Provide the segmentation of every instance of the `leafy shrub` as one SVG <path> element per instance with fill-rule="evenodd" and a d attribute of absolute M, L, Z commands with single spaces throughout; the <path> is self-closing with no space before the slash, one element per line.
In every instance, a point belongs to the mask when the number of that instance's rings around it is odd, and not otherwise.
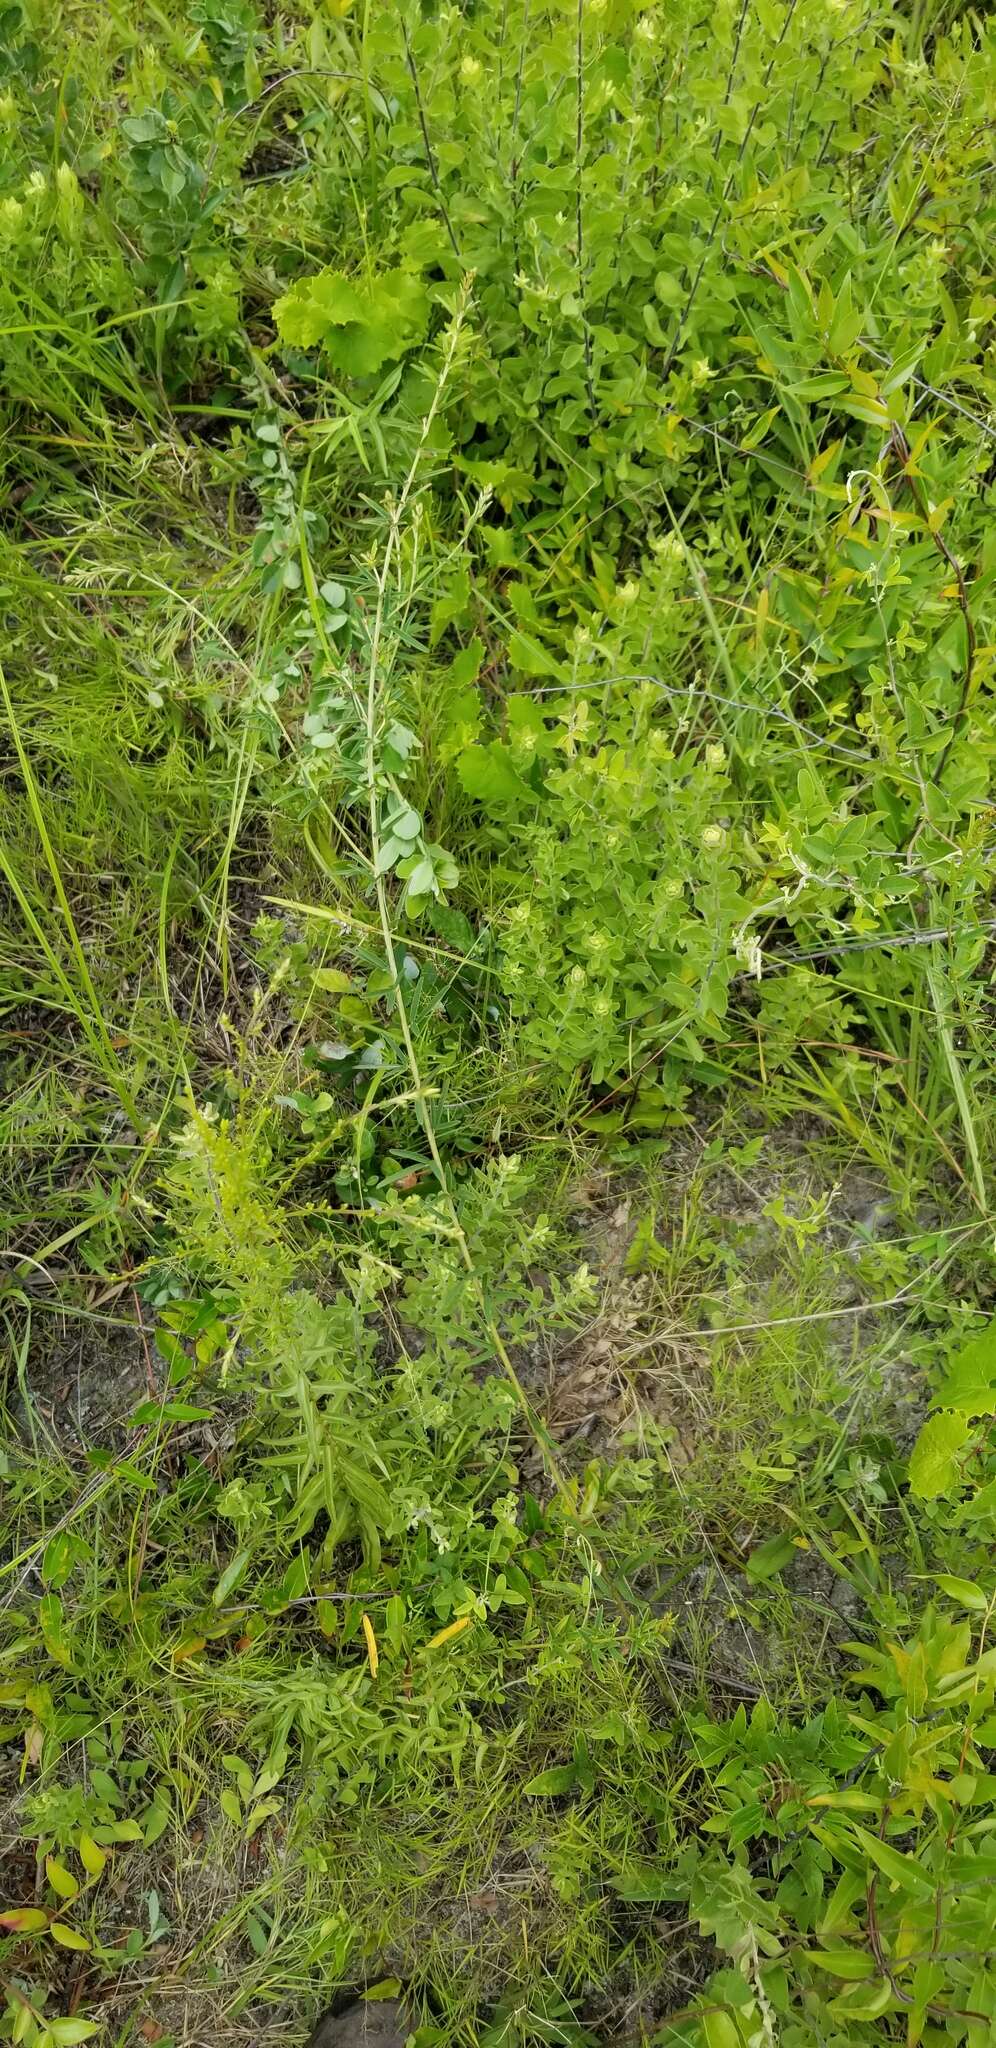
<path fill-rule="evenodd" d="M 867 2030 L 901 2020 L 906 2040 L 960 2040 L 981 2048 L 996 2016 L 996 1991 L 985 1959 L 993 1932 L 991 1807 L 996 1657 L 986 1643 L 993 1596 L 974 1583 L 942 1579 L 943 1609 L 928 1608 L 912 1638 L 900 1642 L 887 1628 L 882 1647 L 851 1645 L 860 1662 L 847 1681 L 861 1693 L 848 1713 L 833 1703 L 806 1726 L 786 1727 L 763 1703 L 722 1727 L 699 1719 L 693 1734 L 710 1799 L 702 1834 L 719 1837 L 723 1847 L 694 1846 L 684 1853 L 682 1879 L 652 1895 L 681 1898 L 732 1963 L 709 1984 L 715 2011 L 692 2037 L 727 2048 L 777 2039 L 794 2048 L 815 2038 L 850 2044 L 878 2037 Z M 951 1597 L 969 1618 L 952 1617 Z"/>
<path fill-rule="evenodd" d="M 660 701 L 651 684 L 641 690 L 617 689 L 607 705 L 584 693 L 540 703 L 523 691 L 505 699 L 506 739 L 467 747 L 456 758 L 463 786 L 485 807 L 498 875 L 525 876 L 528 890 L 504 910 L 500 971 L 524 1054 L 571 1072 L 587 1066 L 596 1084 L 627 1070 L 640 1086 L 639 1121 L 652 1124 L 654 1104 L 673 1105 L 680 1073 L 704 1064 L 707 1046 L 723 1025 L 734 958 L 731 935 L 746 913 L 742 862 L 733 832 L 725 753 L 719 743 L 677 754 L 656 717 Z"/>

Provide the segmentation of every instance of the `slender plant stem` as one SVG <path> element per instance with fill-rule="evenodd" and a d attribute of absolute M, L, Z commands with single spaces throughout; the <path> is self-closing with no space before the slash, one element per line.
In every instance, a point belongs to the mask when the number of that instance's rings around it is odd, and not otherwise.
<path fill-rule="evenodd" d="M 412 83 L 422 134 L 427 164 L 437 201 L 454 254 L 458 262 L 462 262 L 460 249 L 442 190 L 434 152 L 432 147 L 416 64 L 406 24 L 402 18 L 401 25 L 407 66 Z"/>
<path fill-rule="evenodd" d="M 583 330 L 586 380 L 591 426 L 595 426 L 595 407 L 592 340 L 586 302 L 586 289 L 583 214 L 584 94 L 584 0 L 577 0 L 576 25 L 576 128 L 575 169 L 576 236 L 578 293 Z"/>

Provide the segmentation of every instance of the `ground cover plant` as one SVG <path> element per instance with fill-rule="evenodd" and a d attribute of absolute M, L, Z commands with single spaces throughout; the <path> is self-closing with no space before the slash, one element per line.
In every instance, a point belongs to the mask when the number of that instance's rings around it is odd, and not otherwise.
<path fill-rule="evenodd" d="M 0 661 L 4 1263 L 0 1269 L 0 2037 L 34 2048 L 301 2041 L 332 1998 L 405 1996 L 421 2048 L 646 2042 L 712 2048 L 988 2043 L 996 2016 L 996 1349 L 991 882 L 996 451 L 996 37 L 986 11 L 935 0 L 416 3 L 15 0 L 0 11 Z"/>

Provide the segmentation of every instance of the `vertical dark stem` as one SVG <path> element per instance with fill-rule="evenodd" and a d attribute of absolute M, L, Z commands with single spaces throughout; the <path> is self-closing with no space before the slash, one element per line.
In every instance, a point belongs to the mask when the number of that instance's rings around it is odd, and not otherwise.
<path fill-rule="evenodd" d="M 724 93 L 723 104 L 728 104 L 732 92 L 746 16 L 750 0 L 743 0 L 737 26 L 729 71 Z"/>
<path fill-rule="evenodd" d="M 584 139 L 583 24 L 584 0 L 577 0 L 576 63 L 576 229 L 578 290 L 583 328 L 586 378 L 591 424 L 595 425 L 595 410 L 591 334 L 586 309 L 584 259 L 582 188 L 582 168 Z"/>
<path fill-rule="evenodd" d="M 510 164 L 510 173 L 512 205 L 513 249 L 515 272 L 521 268 L 519 234 L 520 201 L 519 182 L 520 161 L 518 151 L 518 142 L 523 76 L 529 18 L 529 0 L 526 0 L 523 15 L 516 80 L 512 125 L 512 154 Z"/>
<path fill-rule="evenodd" d="M 438 203 L 451 245 L 458 262 L 462 262 L 461 253 L 442 191 L 420 90 L 417 72 L 406 23 L 400 16 L 407 65 L 413 86 L 428 168 Z"/>
<path fill-rule="evenodd" d="M 725 182 L 721 196 L 710 226 L 703 251 L 667 354 L 661 375 L 663 381 L 670 373 L 704 274 L 706 263 L 718 230 L 725 206 L 732 190 L 735 176 L 744 158 L 762 105 L 766 103 L 766 97 L 777 56 L 795 13 L 798 0 L 788 0 L 786 13 L 762 80 L 762 91 L 752 108 L 745 132 Z"/>

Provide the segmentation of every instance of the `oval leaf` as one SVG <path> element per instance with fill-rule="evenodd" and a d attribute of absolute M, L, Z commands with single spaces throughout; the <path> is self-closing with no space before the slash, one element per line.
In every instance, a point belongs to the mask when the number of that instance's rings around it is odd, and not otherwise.
<path fill-rule="evenodd" d="M 783 1532 L 767 1540 L 754 1550 L 747 1563 L 746 1570 L 748 1578 L 755 1582 L 767 1579 L 782 1570 L 796 1555 L 796 1546 L 791 1537 Z"/>
<path fill-rule="evenodd" d="M 86 1938 L 76 1929 L 58 1921 L 52 1921 L 48 1929 L 49 1935 L 61 1946 L 74 1951 L 88 1952 L 90 1945 Z"/>
<path fill-rule="evenodd" d="M 79 1856 L 88 1875 L 93 1878 L 98 1878 L 102 1873 L 107 1861 L 107 1853 L 85 1832 L 80 1835 L 78 1847 Z"/>
<path fill-rule="evenodd" d="M 552 1767 L 539 1774 L 527 1783 L 524 1789 L 527 1796 L 538 1797 L 560 1796 L 573 1790 L 577 1781 L 576 1767 L 571 1764 Z"/>
<path fill-rule="evenodd" d="M 973 1612 L 986 1612 L 991 1604 L 989 1599 L 978 1584 L 969 1580 L 949 1574 L 942 1574 L 937 1577 L 936 1584 L 948 1597 Z"/>
<path fill-rule="evenodd" d="M 71 1901 L 78 1895 L 79 1886 L 76 1880 L 64 1865 L 52 1856 L 46 1858 L 46 1873 L 49 1883 L 60 1898 Z"/>

